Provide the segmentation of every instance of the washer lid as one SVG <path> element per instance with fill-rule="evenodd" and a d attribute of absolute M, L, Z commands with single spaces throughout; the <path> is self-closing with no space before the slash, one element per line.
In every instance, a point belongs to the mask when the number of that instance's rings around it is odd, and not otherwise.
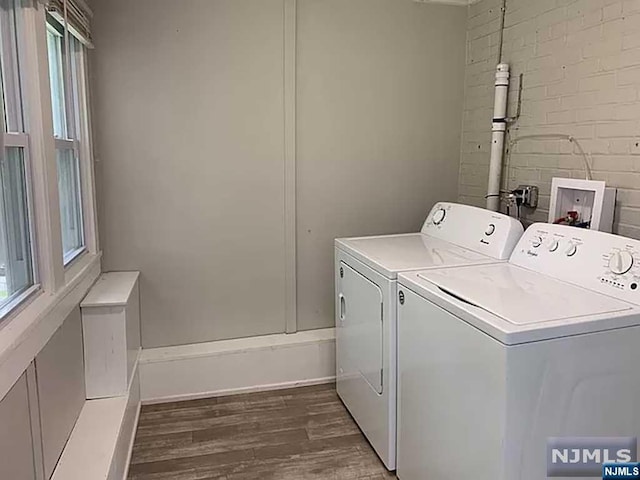
<path fill-rule="evenodd" d="M 389 278 L 396 278 L 398 272 L 412 270 L 419 270 L 440 267 L 496 262 L 496 260 L 486 256 L 433 237 L 420 233 L 410 234 L 339 239 L 335 241 L 336 246 Z"/>
<path fill-rule="evenodd" d="M 633 306 L 627 303 L 605 295 L 560 281 L 548 276 L 506 263 L 428 271 L 419 273 L 416 277 L 434 284 L 442 291 L 465 303 L 481 309 L 514 325 L 525 327 L 548 322 L 573 319 L 577 321 L 584 317 L 632 310 Z"/>

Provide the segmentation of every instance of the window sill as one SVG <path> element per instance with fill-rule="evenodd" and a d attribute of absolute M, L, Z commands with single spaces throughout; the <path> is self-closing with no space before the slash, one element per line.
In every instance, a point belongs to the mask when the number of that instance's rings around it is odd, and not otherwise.
<path fill-rule="evenodd" d="M 100 274 L 101 254 L 87 254 L 78 258 L 65 274 L 66 284 L 56 294 L 51 294 L 41 291 L 36 294 L 25 307 L 11 318 L 7 318 L 0 330 L 0 400 L 5 395 L 63 322 L 71 311 L 78 306 L 80 302 Z"/>

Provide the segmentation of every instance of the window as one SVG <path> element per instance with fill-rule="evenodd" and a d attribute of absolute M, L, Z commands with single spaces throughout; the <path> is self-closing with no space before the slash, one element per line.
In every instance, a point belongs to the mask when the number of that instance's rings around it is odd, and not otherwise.
<path fill-rule="evenodd" d="M 66 115 L 64 79 L 63 40 L 63 34 L 50 24 L 47 27 L 47 47 L 49 63 L 49 73 L 52 104 L 54 137 L 62 139 L 67 139 L 67 124 Z"/>
<path fill-rule="evenodd" d="M 78 70 L 84 66 L 82 59 L 85 48 L 79 40 L 67 33 L 57 20 L 50 16 L 47 20 L 47 46 L 53 122 L 53 130 L 56 146 L 56 156 L 64 262 L 65 266 L 85 250 L 85 239 L 83 225 L 83 216 L 80 150 L 82 113 L 79 106 L 79 98 L 83 91 Z"/>
<path fill-rule="evenodd" d="M 20 300 L 35 282 L 32 228 L 31 222 L 29 137 L 26 132 L 24 119 L 21 80 L 18 68 L 19 60 L 19 0 L 0 0 L 0 83 L 2 107 L 2 127 L 0 131 L 2 138 L 0 154 L 0 313 L 6 313 L 7 309 Z"/>
<path fill-rule="evenodd" d="M 82 275 L 88 275 L 99 261 L 95 211 L 95 203 L 87 86 L 87 48 L 91 47 L 90 20 L 92 13 L 83 0 L 0 0 L 0 322 L 19 317 L 29 319 L 60 298 L 63 290 Z M 0 334 L 5 330 L 0 324 Z"/>
<path fill-rule="evenodd" d="M 63 149 L 56 149 L 61 220 L 63 252 L 65 260 L 65 265 L 84 249 L 84 240 L 82 220 L 79 163 L 74 149 Z"/>

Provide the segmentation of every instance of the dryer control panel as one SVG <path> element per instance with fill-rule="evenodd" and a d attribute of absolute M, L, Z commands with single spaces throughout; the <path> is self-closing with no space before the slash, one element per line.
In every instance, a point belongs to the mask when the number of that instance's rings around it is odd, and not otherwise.
<path fill-rule="evenodd" d="M 523 227 L 519 221 L 511 217 L 495 212 L 467 205 L 443 202 L 439 202 L 433 207 L 420 232 L 500 260 L 505 260 L 509 258 L 523 231 Z"/>
<path fill-rule="evenodd" d="M 640 304 L 640 241 L 608 233 L 553 224 L 537 223 L 529 227 L 517 245 L 509 261 L 516 265 L 636 304 Z"/>

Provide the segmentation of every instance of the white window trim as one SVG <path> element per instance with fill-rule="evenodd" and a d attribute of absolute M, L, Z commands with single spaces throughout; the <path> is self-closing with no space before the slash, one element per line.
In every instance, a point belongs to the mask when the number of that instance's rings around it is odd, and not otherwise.
<path fill-rule="evenodd" d="M 80 143 L 73 140 L 62 139 L 60 138 L 54 138 L 54 142 L 56 149 L 67 150 L 75 150 L 77 145 L 75 144 Z"/>
<path fill-rule="evenodd" d="M 23 51 L 23 68 L 22 83 L 25 108 L 25 121 L 29 132 L 31 159 L 33 194 L 33 212 L 36 236 L 36 254 L 39 270 L 39 278 L 44 291 L 53 294 L 65 286 L 65 273 L 62 259 L 63 255 L 58 192 L 55 143 L 51 133 L 53 129 L 53 121 L 51 111 L 51 98 L 49 86 L 49 73 L 47 60 L 46 25 L 44 6 L 38 2 L 33 8 L 26 9 L 23 13 L 24 28 Z"/>
<path fill-rule="evenodd" d="M 24 133 L 4 133 L 4 138 L 3 147 L 17 147 L 27 149 L 29 148 L 29 135 Z"/>
<path fill-rule="evenodd" d="M 50 33 L 56 37 L 59 44 L 60 63 L 59 68 L 61 68 L 59 81 L 61 84 L 63 96 L 67 95 L 68 82 L 65 73 L 66 54 L 64 44 L 64 36 L 53 26 L 47 21 L 45 31 L 47 36 Z M 63 136 L 57 136 L 54 131 L 54 138 L 64 138 L 69 137 L 69 121 L 66 102 L 63 100 L 64 104 L 61 112 L 62 116 L 61 120 L 63 132 Z M 49 58 L 49 47 L 47 51 Z M 52 105 L 52 111 L 53 109 L 53 103 Z"/>
<path fill-rule="evenodd" d="M 78 135 L 83 140 L 76 145 L 81 166 L 80 171 L 81 190 L 83 209 L 83 218 L 85 241 L 85 247 L 89 253 L 95 254 L 99 252 L 96 194 L 95 189 L 95 176 L 94 163 L 93 140 L 91 125 L 91 119 L 88 70 L 89 66 L 86 53 L 78 61 L 81 67 L 78 73 L 79 103 L 78 108 L 80 113 Z"/>
<path fill-rule="evenodd" d="M 0 317 L 3 322 L 9 322 L 12 314 L 20 312 L 22 308 L 26 308 L 29 303 L 41 290 L 41 286 L 37 283 L 30 286 L 16 296 L 0 308 Z"/>
<path fill-rule="evenodd" d="M 87 252 L 87 249 L 84 245 L 74 250 L 70 251 L 63 255 L 63 263 L 66 270 L 71 267 L 71 264 L 75 262 L 81 255 Z M 65 276 L 66 278 L 66 271 Z"/>
<path fill-rule="evenodd" d="M 87 238 L 85 220 L 85 196 L 84 192 L 85 188 L 90 188 L 92 191 L 91 185 L 86 185 L 83 181 L 83 171 L 87 168 L 83 161 L 84 159 L 81 153 L 81 142 L 77 140 L 70 140 L 58 138 L 54 138 L 56 150 L 72 150 L 77 156 L 80 168 L 80 198 L 82 210 L 82 229 L 84 237 L 84 245 L 74 250 L 64 253 L 63 251 L 63 265 L 67 271 L 77 259 L 83 254 L 89 251 L 87 244 Z"/>
<path fill-rule="evenodd" d="M 22 158 L 26 181 L 24 187 L 26 196 L 29 243 L 32 283 L 13 293 L 7 302 L 0 306 L 0 322 L 7 323 L 10 317 L 20 311 L 40 292 L 38 255 L 33 188 L 33 167 L 30 148 L 30 137 L 26 130 L 25 112 L 26 108 L 26 95 L 22 86 L 24 79 L 24 71 L 14 71 L 11 76 L 14 88 L 9 92 L 13 99 L 4 106 L 8 109 L 7 116 L 12 119 L 16 119 L 18 123 L 14 126 L 18 131 L 12 129 L 8 132 L 4 131 L 5 127 L 4 121 L 0 121 L 2 126 L 0 134 L 0 148 L 22 148 Z M 13 37 L 19 34 L 13 27 L 21 28 L 25 26 L 21 16 L 17 17 L 17 25 L 13 25 L 9 35 Z M 16 61 L 22 65 L 24 59 L 19 50 L 2 53 L 13 57 L 17 55 Z M 25 39 L 21 36 L 20 38 L 15 38 L 9 43 L 12 49 L 15 48 L 14 41 L 20 46 L 20 41 Z"/>
<path fill-rule="evenodd" d="M 11 314 L 19 311 L 37 294 L 41 291 L 41 285 L 39 281 L 38 246 L 36 232 L 36 223 L 34 218 L 35 214 L 32 176 L 33 172 L 30 147 L 30 138 L 28 134 L 24 133 L 3 133 L 3 147 L 7 148 L 15 147 L 22 148 L 24 153 L 23 158 L 26 178 L 29 179 L 26 183 L 25 187 L 26 191 L 29 216 L 29 230 L 31 247 L 33 284 L 27 287 L 10 301 L 0 307 L 0 322 L 8 322 Z"/>
<path fill-rule="evenodd" d="M 24 132 L 24 119 L 23 112 L 19 112 L 16 107 L 23 103 L 18 87 L 21 83 L 20 72 L 15 71 L 10 75 L 13 88 L 11 92 L 12 100 L 5 105 L 7 117 L 18 120 L 17 131 Z M 13 21 L 9 20 L 10 25 L 5 25 L 7 18 L 3 14 L 2 22 L 5 27 L 10 26 L 10 32 L 2 31 L 3 48 L 9 47 L 7 51 L 3 51 L 3 54 L 14 58 L 18 52 L 12 49 L 14 46 L 13 41 L 17 43 L 17 33 L 16 28 L 20 29 L 20 25 L 13 24 Z M 15 131 L 10 128 L 6 130 Z"/>

